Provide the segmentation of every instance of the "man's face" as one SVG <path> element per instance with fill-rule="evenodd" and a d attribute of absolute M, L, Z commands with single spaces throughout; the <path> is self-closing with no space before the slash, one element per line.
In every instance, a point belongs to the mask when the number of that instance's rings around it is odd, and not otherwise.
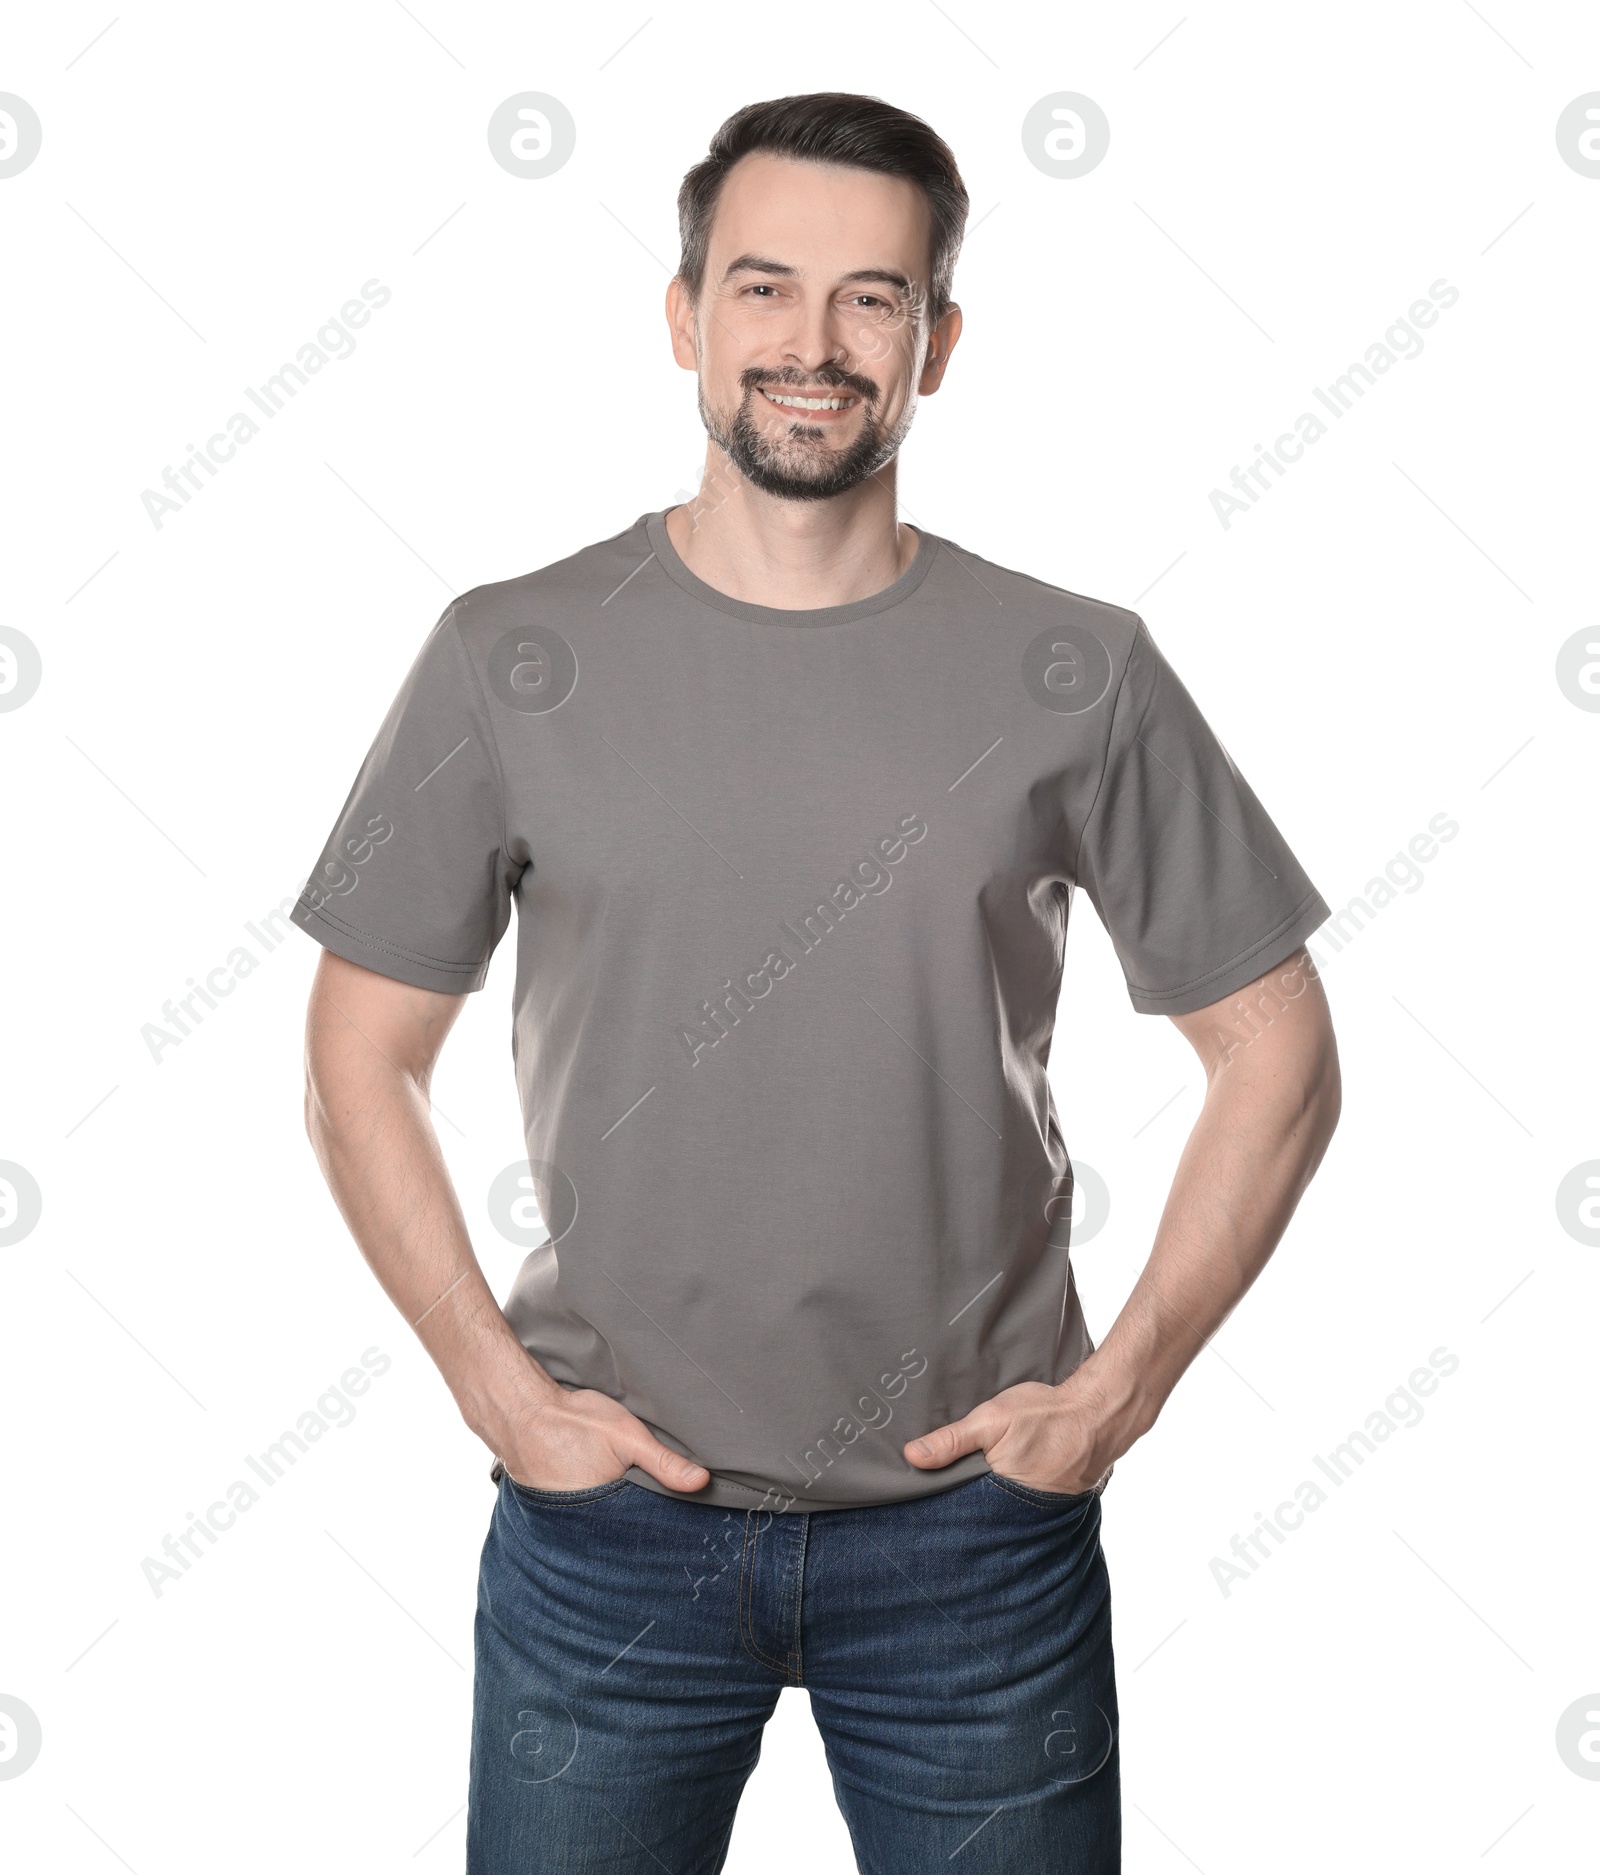
<path fill-rule="evenodd" d="M 707 432 L 752 484 L 781 499 L 819 500 L 845 493 L 892 460 L 913 418 L 917 396 L 936 389 L 961 321 L 955 308 L 931 332 L 927 322 L 930 219 L 923 191 L 906 180 L 843 167 L 793 161 L 762 152 L 741 159 L 727 176 L 713 220 L 699 304 L 692 305 L 678 280 L 668 291 L 677 362 L 699 372 L 699 409 Z"/>

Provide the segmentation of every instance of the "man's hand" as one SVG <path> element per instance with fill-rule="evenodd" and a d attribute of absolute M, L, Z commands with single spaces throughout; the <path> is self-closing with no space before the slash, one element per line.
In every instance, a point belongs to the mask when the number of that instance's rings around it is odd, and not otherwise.
<path fill-rule="evenodd" d="M 1325 1151 L 1341 1110 L 1338 1059 L 1326 999 L 1308 954 L 1302 949 L 1228 998 L 1172 1018 L 1206 1068 L 1207 1088 L 1202 1110 L 1186 1143 L 1146 1267 L 1103 1343 L 1059 1387 L 1029 1382 L 1006 1389 L 962 1418 L 905 1445 L 907 1462 L 928 1471 L 982 1449 L 996 1473 L 1042 1489 L 1069 1493 L 1098 1487 L 1117 1458 L 1151 1427 L 1184 1370 L 1225 1321 L 1264 1267 Z"/>
<path fill-rule="evenodd" d="M 539 1489 L 579 1489 L 619 1478 L 634 1464 L 675 1490 L 697 1492 L 709 1482 L 710 1472 L 663 1445 L 636 1416 L 606 1394 L 562 1388 L 520 1344 L 482 1275 L 430 1118 L 429 1088 L 434 1062 L 467 997 L 415 988 L 323 951 L 308 1012 L 306 1125 L 329 1186 L 365 1258 L 438 1367 L 467 1423 L 499 1458 L 515 1481 Z"/>
<path fill-rule="evenodd" d="M 630 1466 L 639 1466 L 673 1490 L 695 1492 L 709 1483 L 710 1472 L 659 1442 L 640 1419 L 610 1396 L 590 1389 L 553 1388 L 543 1390 L 522 1409 L 505 1416 L 503 1429 L 484 1432 L 514 1483 L 541 1490 L 578 1490 L 621 1478 Z"/>
<path fill-rule="evenodd" d="M 995 1473 L 1042 1490 L 1071 1494 L 1095 1489 L 1109 1475 L 1112 1465 L 1148 1427 L 1131 1400 L 1115 1396 L 1096 1373 L 1092 1357 L 1057 1386 L 1029 1382 L 1010 1387 L 980 1405 L 962 1419 L 936 1429 L 904 1446 L 907 1461 L 924 1470 L 938 1469 L 971 1452 L 982 1450 Z"/>

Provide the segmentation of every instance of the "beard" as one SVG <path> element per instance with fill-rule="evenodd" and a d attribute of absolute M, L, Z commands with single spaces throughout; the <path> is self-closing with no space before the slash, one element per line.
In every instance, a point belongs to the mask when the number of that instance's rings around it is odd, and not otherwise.
<path fill-rule="evenodd" d="M 804 413 L 796 413 L 781 437 L 765 433 L 757 421 L 757 399 L 762 410 L 782 408 L 767 404 L 759 387 L 764 383 L 784 388 L 786 379 L 800 374 L 754 370 L 740 374 L 744 397 L 730 421 L 724 421 L 708 407 L 702 384 L 698 397 L 700 417 L 708 435 L 724 451 L 750 484 L 782 500 L 821 501 L 850 491 L 893 460 L 911 424 L 913 408 L 909 403 L 899 422 L 890 430 L 881 423 L 877 412 L 878 388 L 871 380 L 824 367 L 797 389 L 817 384 L 857 397 L 861 413 L 860 429 L 854 441 L 841 452 L 827 446 L 824 427 L 805 424 Z"/>

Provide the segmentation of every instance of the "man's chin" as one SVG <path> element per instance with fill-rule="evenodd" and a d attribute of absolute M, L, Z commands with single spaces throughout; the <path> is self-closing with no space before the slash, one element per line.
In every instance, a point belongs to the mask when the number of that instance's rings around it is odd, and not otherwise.
<path fill-rule="evenodd" d="M 770 496 L 793 501 L 823 501 L 848 492 L 867 478 L 863 474 L 821 479 L 807 479 L 769 472 L 747 473 L 746 479 L 754 486 Z"/>
<path fill-rule="evenodd" d="M 854 489 L 866 480 L 879 465 L 873 461 L 839 459 L 825 462 L 813 458 L 802 464 L 790 464 L 741 452 L 734 460 L 749 484 L 776 498 L 798 501 L 817 501 L 830 499 Z"/>

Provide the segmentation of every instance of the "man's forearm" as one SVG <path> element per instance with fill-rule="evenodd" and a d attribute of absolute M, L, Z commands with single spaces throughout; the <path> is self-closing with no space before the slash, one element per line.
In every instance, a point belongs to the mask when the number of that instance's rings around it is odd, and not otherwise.
<path fill-rule="evenodd" d="M 523 1411 L 543 1393 L 560 1389 L 520 1344 L 481 1273 L 433 1125 L 425 1088 L 414 1076 L 391 1063 L 348 1024 L 342 1033 L 337 1010 L 328 1012 L 329 1020 L 310 1050 L 306 1122 L 313 1149 L 344 1219 L 376 1278 L 428 1350 L 467 1421 L 494 1449 L 499 1417 L 511 1404 Z"/>
<path fill-rule="evenodd" d="M 1331 1035 L 1314 1032 L 1286 1047 L 1268 1035 L 1237 1049 L 1211 1076 L 1204 1105 L 1184 1149 L 1145 1269 L 1109 1332 L 1079 1375 L 1080 1384 L 1093 1375 L 1137 1436 L 1150 1428 L 1190 1362 L 1226 1319 L 1266 1264 L 1324 1154 L 1339 1114 L 1339 1075 Z"/>
<path fill-rule="evenodd" d="M 621 1401 L 598 1390 L 558 1383 L 521 1344 L 482 1276 L 432 1123 L 428 1093 L 432 1068 L 466 995 L 425 990 L 367 970 L 325 951 L 307 1012 L 305 1125 L 329 1187 L 365 1259 L 434 1360 L 464 1419 L 505 1466 L 505 1476 L 529 1489 L 582 1490 L 638 1467 L 671 1489 L 698 1492 L 710 1479 L 705 1466 L 667 1445 Z"/>

